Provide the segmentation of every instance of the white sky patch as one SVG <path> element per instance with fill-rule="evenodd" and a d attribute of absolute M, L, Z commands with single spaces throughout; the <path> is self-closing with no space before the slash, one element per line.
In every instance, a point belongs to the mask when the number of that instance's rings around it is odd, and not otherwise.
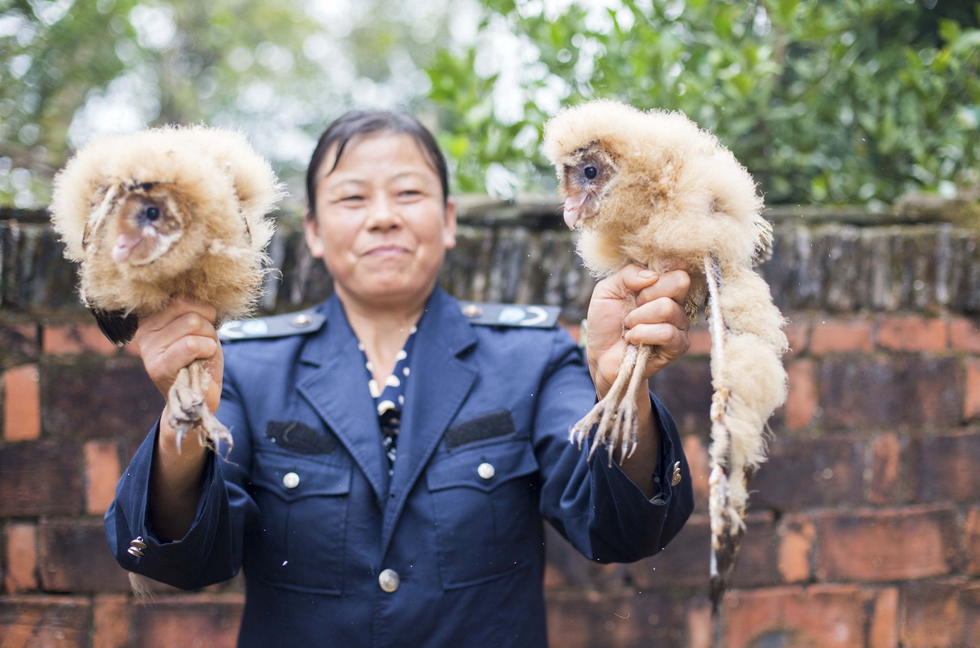
<path fill-rule="evenodd" d="M 159 112 L 159 100 L 152 76 L 147 69 L 137 68 L 127 74 L 114 80 L 104 92 L 90 92 L 84 105 L 75 115 L 68 129 L 68 139 L 73 148 L 77 148 L 93 138 L 106 134 L 130 132 L 146 128 L 148 121 Z"/>
<path fill-rule="evenodd" d="M 138 5 L 130 11 L 130 22 L 136 31 L 139 42 L 145 48 L 161 51 L 171 45 L 176 34 L 176 26 L 172 10 L 167 6 L 150 6 Z"/>
<path fill-rule="evenodd" d="M 7 67 L 13 77 L 18 79 L 24 76 L 30 68 L 32 60 L 30 56 L 25 54 L 21 54 L 13 57 L 10 59 Z"/>
<path fill-rule="evenodd" d="M 514 173 L 499 163 L 495 162 L 489 165 L 486 171 L 485 178 L 485 186 L 488 194 L 495 199 L 502 199 L 507 200 L 512 199 L 516 196 L 521 183 L 520 178 Z"/>
<path fill-rule="evenodd" d="M 286 74 L 293 68 L 293 57 L 291 53 L 283 47 L 267 41 L 264 41 L 257 46 L 255 50 L 255 57 L 262 66 L 273 72 L 280 74 Z"/>
<path fill-rule="evenodd" d="M 30 23 L 20 15 L 16 14 L 9 14 L 0 17 L 0 37 L 8 37 L 18 35 L 22 29 L 30 29 Z"/>
<path fill-rule="evenodd" d="M 56 23 L 68 13 L 74 3 L 74 0 L 28 0 L 33 12 L 44 25 L 50 26 Z"/>

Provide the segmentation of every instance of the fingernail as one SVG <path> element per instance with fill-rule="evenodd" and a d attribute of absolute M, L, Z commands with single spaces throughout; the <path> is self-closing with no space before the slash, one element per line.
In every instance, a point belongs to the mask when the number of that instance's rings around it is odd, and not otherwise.
<path fill-rule="evenodd" d="M 657 273 L 649 269 L 640 271 L 639 276 L 644 279 L 653 279 L 657 277 Z"/>

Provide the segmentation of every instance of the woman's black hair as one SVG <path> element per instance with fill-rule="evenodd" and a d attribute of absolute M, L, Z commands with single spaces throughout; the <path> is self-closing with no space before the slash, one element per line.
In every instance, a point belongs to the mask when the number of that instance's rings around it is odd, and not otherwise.
<path fill-rule="evenodd" d="M 327 152 L 336 145 L 336 154 L 330 173 L 335 169 L 347 145 L 352 138 L 378 132 L 388 132 L 408 135 L 414 139 L 433 166 L 439 177 L 443 194 L 444 203 L 448 201 L 448 174 L 446 160 L 435 139 L 429 130 L 413 117 L 402 113 L 378 110 L 354 110 L 344 114 L 332 122 L 321 136 L 313 153 L 306 173 L 306 187 L 309 209 L 308 213 L 311 217 L 315 214 L 317 172 Z"/>

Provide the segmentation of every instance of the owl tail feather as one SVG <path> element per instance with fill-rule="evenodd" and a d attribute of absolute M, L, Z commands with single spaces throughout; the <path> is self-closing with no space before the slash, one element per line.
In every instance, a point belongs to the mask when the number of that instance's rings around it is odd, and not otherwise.
<path fill-rule="evenodd" d="M 138 320 L 137 315 L 120 310 L 110 311 L 89 307 L 101 331 L 112 343 L 118 346 L 122 346 L 132 340 L 138 328 Z"/>
<path fill-rule="evenodd" d="M 711 432 L 709 489 L 709 514 L 711 530 L 710 593 L 716 619 L 735 561 L 745 527 L 749 480 L 766 458 L 766 422 L 773 410 L 786 399 L 786 376 L 780 359 L 787 346 L 781 328 L 783 321 L 773 305 L 767 289 L 760 290 L 761 279 L 752 271 L 726 269 L 708 254 L 704 261 L 710 303 L 711 363 L 713 394 L 710 414 Z"/>

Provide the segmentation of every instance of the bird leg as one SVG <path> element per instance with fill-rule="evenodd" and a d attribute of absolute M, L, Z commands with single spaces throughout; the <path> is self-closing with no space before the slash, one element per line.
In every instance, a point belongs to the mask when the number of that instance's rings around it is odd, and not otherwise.
<path fill-rule="evenodd" d="M 199 442 L 203 445 L 217 451 L 221 442 L 226 442 L 229 452 L 233 442 L 229 431 L 211 412 L 206 404 L 204 395 L 210 385 L 210 375 L 207 371 L 205 361 L 198 359 L 179 371 L 168 395 L 168 399 L 170 414 L 169 423 L 177 431 L 177 448 L 179 453 L 183 438 L 192 428 L 197 428 L 199 435 Z"/>
<path fill-rule="evenodd" d="M 614 443 L 618 438 L 621 453 L 620 462 L 632 455 L 638 445 L 638 411 L 637 407 L 638 395 L 645 383 L 644 374 L 647 362 L 653 352 L 652 346 L 647 345 L 641 345 L 638 350 L 636 359 L 632 369 L 630 380 L 624 396 L 619 405 L 616 417 L 616 428 L 613 438 Z"/>
<path fill-rule="evenodd" d="M 570 442 L 576 443 L 580 449 L 583 443 L 588 436 L 593 426 L 598 423 L 588 457 L 590 459 L 600 444 L 610 445 L 609 436 L 611 429 L 611 424 L 622 394 L 626 387 L 637 355 L 637 347 L 628 344 L 618 374 L 606 395 L 593 407 L 591 411 L 571 428 L 569 436 Z"/>

